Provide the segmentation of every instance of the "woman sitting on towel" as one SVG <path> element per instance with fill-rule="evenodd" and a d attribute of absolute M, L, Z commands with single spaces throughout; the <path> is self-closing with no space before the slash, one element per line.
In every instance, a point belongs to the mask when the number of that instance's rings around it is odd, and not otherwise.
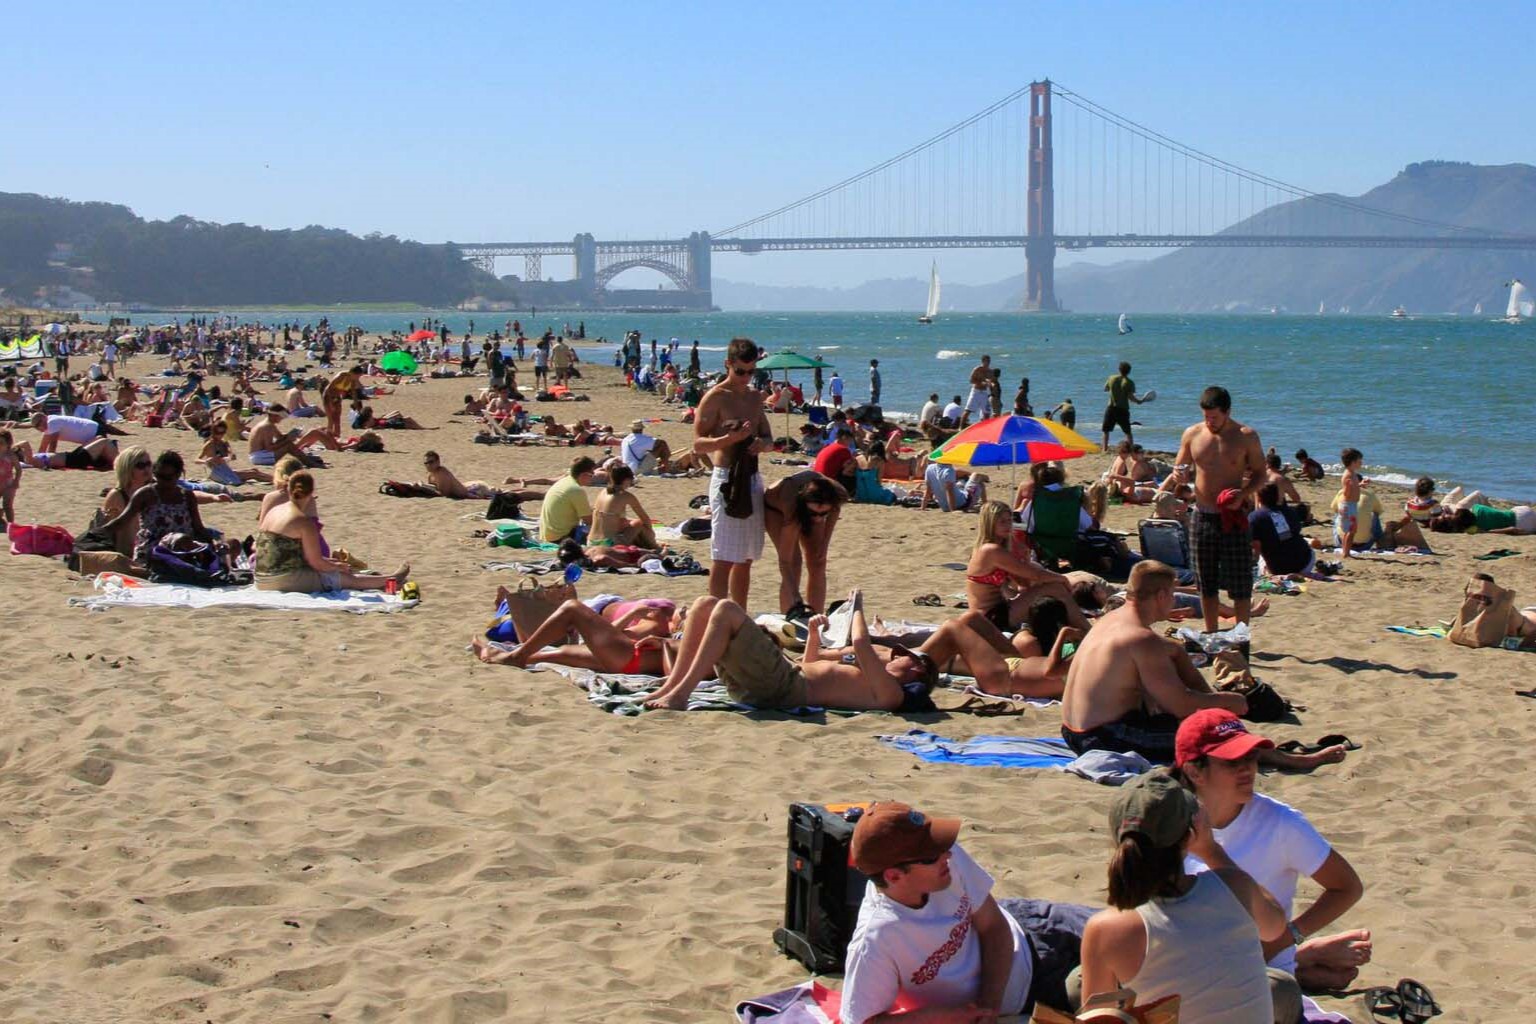
<path fill-rule="evenodd" d="M 650 519 L 638 499 L 633 493 L 634 473 L 627 465 L 619 465 L 611 471 L 604 491 L 593 504 L 592 527 L 587 543 L 592 546 L 607 545 L 636 546 L 647 549 L 656 549 L 657 541 Z"/>
<path fill-rule="evenodd" d="M 471 641 L 479 659 L 489 664 L 508 664 L 521 668 L 540 663 L 557 664 L 609 673 L 664 676 L 671 670 L 671 659 L 676 649 L 670 635 L 681 628 L 682 616 L 670 601 L 647 601 L 617 602 L 597 611 L 575 598 L 564 602 L 557 610 L 515 648 L 507 651 L 494 646 L 482 635 Z M 497 588 L 498 610 L 514 596 L 506 587 Z M 580 644 L 563 643 L 573 629 L 585 641 Z M 551 644 L 560 644 L 552 649 L 544 650 Z"/>
<path fill-rule="evenodd" d="M 1031 559 L 1022 558 L 1011 550 L 1013 527 L 1012 512 L 1004 502 L 991 501 L 985 504 L 980 511 L 976 540 L 966 570 L 968 608 L 982 614 L 1000 630 L 1010 632 L 1024 619 L 1026 610 L 1035 599 L 1044 596 L 1056 597 L 1066 607 L 1069 625 L 1084 632 L 1089 625 L 1071 596 L 1068 577 L 1047 569 Z"/>
<path fill-rule="evenodd" d="M 781 613 L 817 614 L 824 610 L 827 585 L 827 561 L 830 539 L 839 519 L 841 507 L 849 499 L 846 490 L 832 479 L 812 470 L 805 470 L 777 480 L 764 493 L 764 527 L 777 552 L 781 578 L 779 604 Z M 802 573 L 807 577 L 804 598 L 800 589 Z"/>
<path fill-rule="evenodd" d="M 216 536 L 202 523 L 198 509 L 198 494 L 183 488 L 179 482 L 184 473 L 184 462 L 179 452 L 165 451 L 155 460 L 152 467 L 152 482 L 136 489 L 120 512 L 100 525 L 100 529 L 110 535 L 124 528 L 132 520 L 138 520 L 131 560 L 136 567 L 150 566 L 150 555 L 164 537 L 173 533 L 187 535 L 198 541 L 213 542 Z M 228 495 L 219 495 L 214 500 L 229 500 Z M 138 458 L 130 468 L 137 468 Z"/>
<path fill-rule="evenodd" d="M 257 589 L 283 592 L 316 593 L 346 589 L 365 590 L 384 589 L 390 581 L 403 582 L 409 575 L 410 565 L 405 563 L 391 576 L 353 573 L 349 562 L 328 557 L 323 552 L 319 523 L 315 516 L 313 475 L 308 470 L 299 470 L 288 476 L 286 487 L 289 501 L 277 504 L 260 520 L 255 549 L 255 576 Z"/>
<path fill-rule="evenodd" d="M 1181 779 L 1198 797 L 1203 813 L 1226 855 L 1275 898 L 1289 923 L 1285 932 L 1263 944 L 1268 966 L 1294 975 L 1305 989 L 1333 991 L 1349 987 L 1372 954 L 1371 933 L 1365 929 L 1317 935 L 1360 901 L 1364 886 L 1353 867 L 1297 810 L 1254 791 L 1259 750 L 1275 746 L 1271 741 L 1249 733 L 1233 713 L 1211 708 L 1189 716 L 1180 725 L 1176 739 L 1176 762 Z M 1300 913 L 1292 912 L 1298 881 L 1309 876 L 1323 891 Z M 1186 861 L 1187 871 L 1206 871 L 1208 865 L 1193 853 Z"/>
<path fill-rule="evenodd" d="M 886 448 L 883 442 L 875 441 L 867 453 L 855 456 L 855 491 L 853 499 L 856 503 L 891 505 L 897 500 L 895 492 L 883 486 L 880 482 L 887 463 Z"/>

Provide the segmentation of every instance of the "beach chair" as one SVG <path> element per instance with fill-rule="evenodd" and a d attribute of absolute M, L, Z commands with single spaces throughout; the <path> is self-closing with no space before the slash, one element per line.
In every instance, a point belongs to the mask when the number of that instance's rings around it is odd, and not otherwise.
<path fill-rule="evenodd" d="M 1177 569 L 1190 569 L 1192 564 L 1187 530 L 1178 520 L 1149 518 L 1141 521 L 1138 528 L 1141 551 L 1144 557 L 1157 560 Z"/>
<path fill-rule="evenodd" d="M 1029 537 L 1043 565 L 1054 569 L 1060 561 L 1075 562 L 1078 551 L 1078 533 L 1083 491 L 1082 487 L 1064 487 L 1057 490 L 1037 488 L 1033 494 L 1031 508 L 1033 524 Z"/>
<path fill-rule="evenodd" d="M 829 411 L 823 406 L 812 406 L 807 409 L 807 419 L 810 424 L 820 427 L 825 427 L 830 420 Z"/>

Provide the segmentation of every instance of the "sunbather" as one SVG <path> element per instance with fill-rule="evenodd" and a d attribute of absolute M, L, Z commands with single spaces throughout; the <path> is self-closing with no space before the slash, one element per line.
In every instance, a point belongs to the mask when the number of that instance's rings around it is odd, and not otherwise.
<path fill-rule="evenodd" d="M 717 674 L 734 700 L 767 709 L 809 705 L 856 710 L 899 710 L 909 701 L 909 687 L 924 697 L 937 681 L 937 667 L 930 656 L 904 650 L 888 661 L 881 658 L 870 641 L 859 590 L 850 592 L 852 664 L 819 660 L 819 621 L 813 618 L 803 663 L 798 666 L 785 656 L 775 640 L 730 599 L 699 597 L 688 614 L 677 658 L 663 686 L 646 706 L 683 711 L 698 683 Z"/>
<path fill-rule="evenodd" d="M 353 571 L 350 561 L 330 557 L 323 552 L 320 528 L 313 502 L 315 491 L 314 477 L 308 470 L 300 470 L 287 478 L 288 501 L 277 505 L 261 519 L 256 540 L 255 571 L 257 589 L 283 592 L 314 593 L 348 589 L 371 590 L 385 589 L 390 581 L 401 583 L 409 576 L 410 566 L 407 562 L 391 575 L 360 574 Z"/>
<path fill-rule="evenodd" d="M 443 465 L 437 452 L 428 450 L 423 456 L 423 464 L 427 474 L 426 486 L 434 488 L 441 496 L 456 500 L 487 499 L 502 495 L 509 496 L 519 502 L 541 500 L 545 492 L 518 488 L 496 487 L 484 481 L 476 480 L 462 482 L 448 469 Z"/>
<path fill-rule="evenodd" d="M 664 675 L 670 668 L 675 645 L 666 637 L 680 624 L 672 602 L 620 602 L 612 618 L 573 598 L 565 602 L 514 649 L 503 651 L 479 635 L 471 642 L 480 661 L 523 668 L 533 664 L 552 663 L 610 673 Z M 498 608 L 511 596 L 511 591 L 501 586 L 497 592 Z M 583 644 L 563 643 L 573 629 L 582 637 Z M 550 644 L 560 644 L 553 649 L 545 650 Z"/>
<path fill-rule="evenodd" d="M 989 502 L 981 508 L 975 544 L 966 568 L 967 598 L 970 609 L 983 613 L 1000 631 L 1011 631 L 1023 620 L 1029 604 L 1038 597 L 1051 596 L 1062 601 L 1068 612 L 1069 625 L 1085 631 L 1088 623 L 1071 598 L 1067 578 L 1011 551 L 1014 525 L 1011 510 L 1003 502 Z"/>
<path fill-rule="evenodd" d="M 635 546 L 648 549 L 657 548 L 657 539 L 649 517 L 633 491 L 635 474 L 628 465 L 621 465 L 611 470 L 606 487 L 593 503 L 591 525 L 588 544 L 592 546 L 606 545 Z"/>
<path fill-rule="evenodd" d="M 1065 648 L 1082 640 L 1082 632 L 1066 625 L 1066 606 L 1054 597 L 1041 597 L 1032 603 L 1026 616 L 1031 628 L 1017 632 L 1011 641 L 984 615 L 971 610 L 942 624 L 917 650 L 932 656 L 940 667 L 959 674 L 967 674 L 976 678 L 978 688 L 988 693 L 1043 698 L 1060 698 L 1071 656 Z"/>

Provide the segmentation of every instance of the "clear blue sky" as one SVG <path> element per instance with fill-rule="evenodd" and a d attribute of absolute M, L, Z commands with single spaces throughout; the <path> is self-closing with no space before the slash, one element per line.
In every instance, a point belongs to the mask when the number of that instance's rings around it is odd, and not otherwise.
<path fill-rule="evenodd" d="M 1038 77 L 1050 77 L 1119 113 L 1223 158 L 1311 188 L 1353 194 L 1385 181 L 1410 161 L 1435 158 L 1501 163 L 1532 160 L 1531 3 L 1472 9 L 1453 4 L 1224 3 L 730 4 L 32 3 L 10 5 L 7 34 L 29 40 L 26 57 L 12 63 L 9 134 L 24 141 L 0 169 L 0 190 L 119 202 L 147 217 L 191 216 L 283 228 L 319 224 L 427 240 L 564 239 L 583 229 L 605 238 L 673 236 L 730 225 L 879 162 Z M 715 276 L 775 283 L 854 283 L 878 276 L 925 276 L 929 253 L 716 257 Z M 1017 272 L 1021 254 L 944 254 L 948 280 L 982 282 Z"/>

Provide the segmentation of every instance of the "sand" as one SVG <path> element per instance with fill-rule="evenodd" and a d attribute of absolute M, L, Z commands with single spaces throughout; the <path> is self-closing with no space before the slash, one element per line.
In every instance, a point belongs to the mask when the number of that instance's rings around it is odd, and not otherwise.
<path fill-rule="evenodd" d="M 715 714 L 604 716 L 558 675 L 479 665 L 464 648 L 486 621 L 499 575 L 480 570 L 490 553 L 464 518 L 484 503 L 389 499 L 376 493 L 383 479 L 420 479 L 421 453 L 432 447 L 462 479 L 560 473 L 572 451 L 474 446 L 467 421 L 449 416 L 467 382 L 409 384 L 375 408 L 398 408 L 442 430 L 388 433 L 388 455 L 337 455 L 317 483 L 328 536 L 380 567 L 411 559 L 425 601 L 397 615 L 158 610 L 81 611 L 64 605 L 89 587 L 55 561 L 11 557 L 0 582 L 9 616 L 0 775 L 7 838 L 0 931 L 0 1020 L 243 1021 L 722 1020 L 736 1000 L 802 981 L 807 972 L 777 952 L 769 936 L 782 917 L 786 804 L 893 797 L 967 819 L 963 842 L 997 876 L 998 894 L 1101 901 L 1110 790 L 1058 773 L 929 766 L 872 740 L 919 724 L 948 736 L 1056 734 L 1055 709 L 1001 718 L 948 714 L 793 720 Z M 1416 977 L 1432 988 L 1452 1021 L 1496 1021 L 1536 1010 L 1536 928 L 1528 919 L 1536 846 L 1522 757 L 1536 739 L 1536 703 L 1511 693 L 1530 686 L 1536 657 L 1384 633 L 1383 625 L 1450 619 L 1468 573 L 1487 568 L 1528 602 L 1536 599 L 1532 538 L 1447 537 L 1438 558 L 1352 562 L 1344 580 L 1280 599 L 1256 628 L 1257 672 L 1308 709 L 1298 724 L 1263 727 L 1276 740 L 1345 732 L 1364 748 L 1310 776 L 1265 776 L 1259 788 L 1302 809 L 1365 878 L 1366 898 L 1336 926 L 1372 929 L 1377 953 L 1360 986 Z M 832 542 L 832 594 L 862 584 L 873 610 L 889 618 L 954 614 L 910 605 L 914 595 L 962 591 L 963 578 L 940 564 L 965 559 L 974 517 L 852 506 Z M 83 528 L 107 474 L 28 472 L 17 505 L 20 520 Z M 675 415 L 598 368 L 582 386 L 593 403 L 542 407 L 622 425 L 637 415 Z M 607 576 L 584 579 L 581 591 L 693 598 L 705 580 Z M 639 493 L 656 520 L 677 522 L 702 482 L 646 480 Z M 254 504 L 204 507 L 208 522 L 241 535 L 254 529 Z M 188 433 L 138 428 L 131 440 L 195 455 Z M 771 563 L 757 573 L 752 604 L 769 611 L 778 577 Z M 1469 557 L 1493 547 L 1519 547 L 1522 556 L 1484 564 Z M 1366 1021 L 1357 995 L 1323 1003 Z M 690 429 L 672 421 L 651 428 L 677 445 Z M 1132 529 L 1137 509 L 1114 508 L 1109 524 Z M 1093 457 L 1071 467 L 1076 480 L 1104 466 Z M 1271 438 L 1285 450 L 1324 439 Z M 1333 487 L 1304 490 L 1322 508 Z"/>

